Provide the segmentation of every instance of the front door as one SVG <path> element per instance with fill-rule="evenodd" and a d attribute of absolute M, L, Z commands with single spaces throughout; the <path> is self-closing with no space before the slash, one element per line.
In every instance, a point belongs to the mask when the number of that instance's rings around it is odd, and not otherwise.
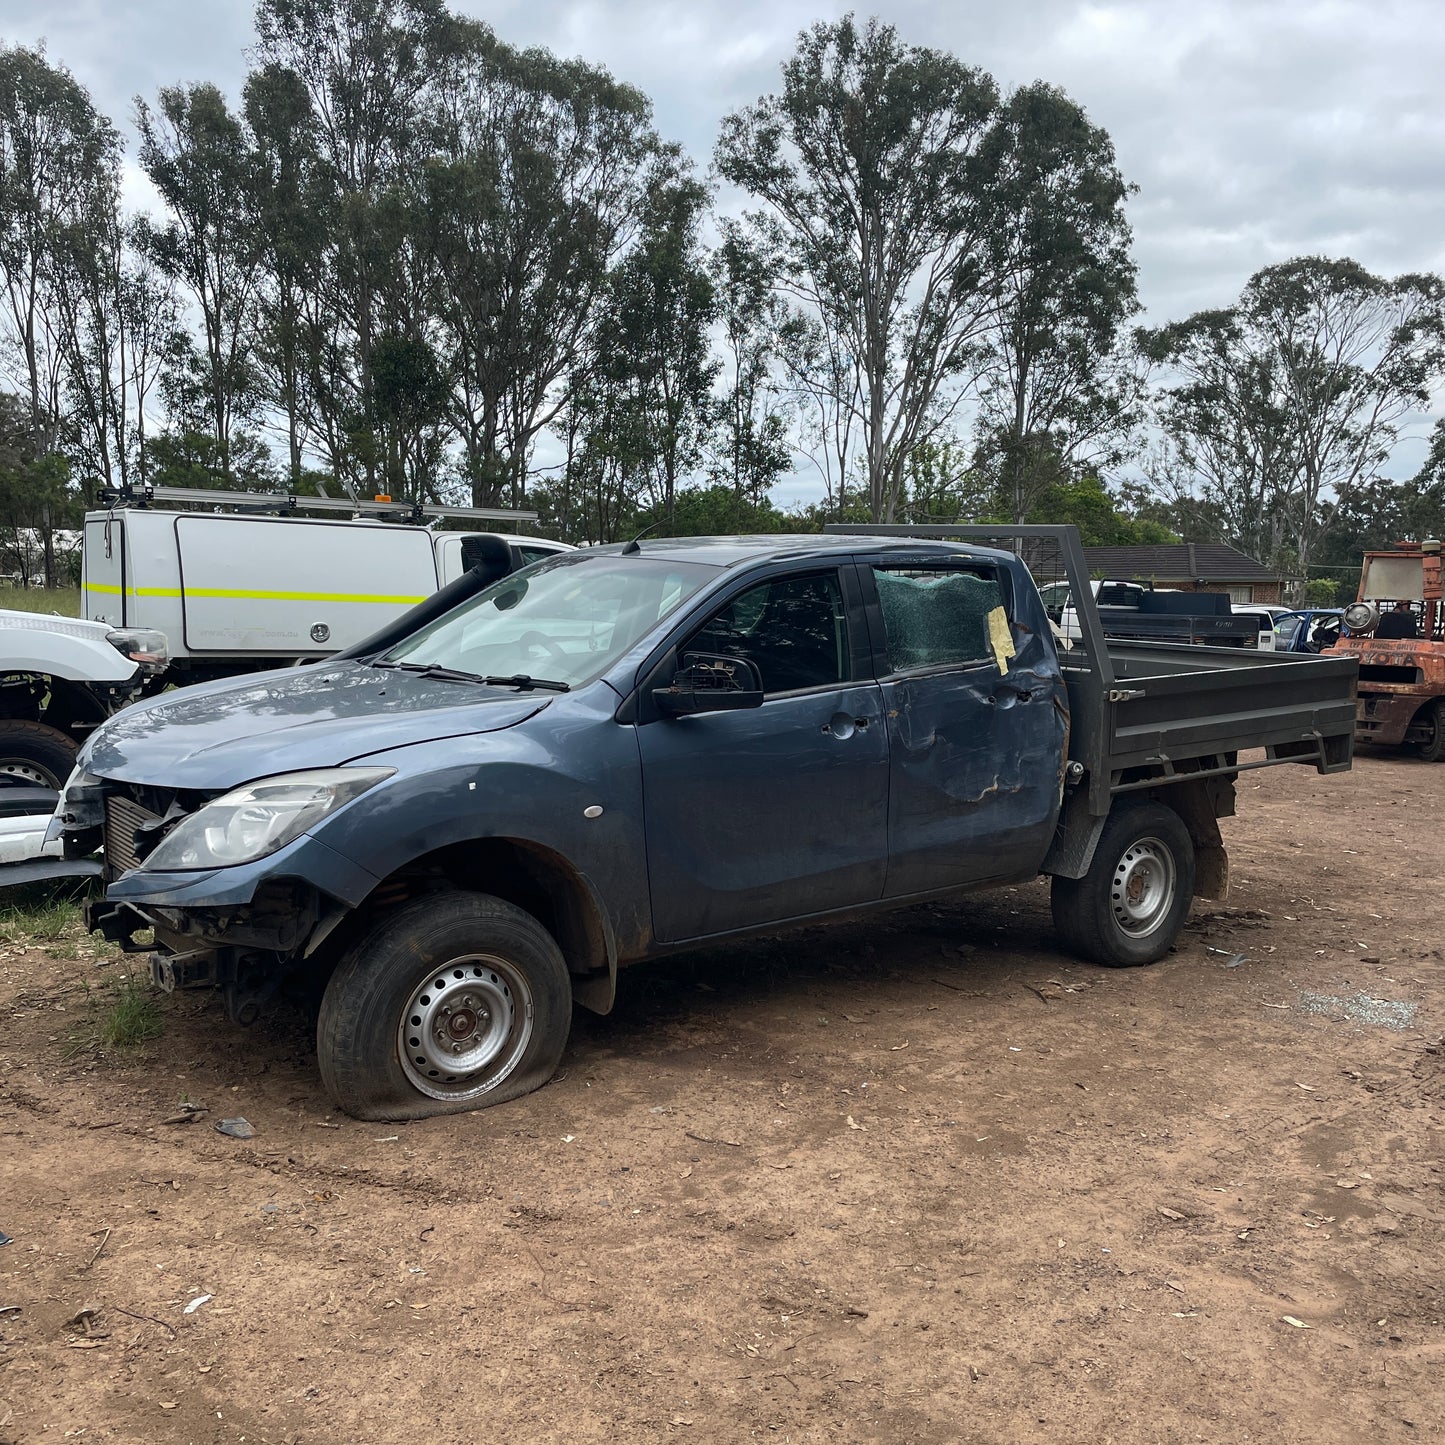
<path fill-rule="evenodd" d="M 1018 627 L 1007 577 L 991 562 L 961 559 L 949 563 L 880 561 L 865 570 L 863 581 L 873 592 L 871 612 L 882 653 L 878 661 L 890 746 L 889 862 L 884 895 L 893 898 L 1032 872 L 1047 850 L 1060 807 L 1067 724 L 1056 654 L 1043 637 L 1046 620 L 1035 602 L 1029 626 Z"/>
<path fill-rule="evenodd" d="M 852 566 L 787 573 L 740 590 L 679 644 L 678 655 L 690 651 L 747 657 L 759 670 L 766 699 L 758 709 L 646 721 L 639 727 L 648 865 L 655 938 L 674 942 L 763 925 L 879 899 L 887 855 L 888 743 L 877 682 L 866 680 L 867 641 Z"/>

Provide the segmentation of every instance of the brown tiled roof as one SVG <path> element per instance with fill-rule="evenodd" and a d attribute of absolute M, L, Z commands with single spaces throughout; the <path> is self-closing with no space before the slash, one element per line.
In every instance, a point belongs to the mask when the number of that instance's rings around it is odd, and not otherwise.
<path fill-rule="evenodd" d="M 1221 582 L 1257 582 L 1278 580 L 1279 575 L 1232 546 L 1216 543 L 1182 543 L 1138 546 L 1095 546 L 1082 549 L 1090 572 L 1099 572 L 1116 579 L 1201 580 Z"/>

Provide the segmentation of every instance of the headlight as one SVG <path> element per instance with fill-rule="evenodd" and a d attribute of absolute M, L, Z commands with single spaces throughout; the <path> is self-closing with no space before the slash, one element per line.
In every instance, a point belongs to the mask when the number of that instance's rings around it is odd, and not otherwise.
<path fill-rule="evenodd" d="M 286 774 L 255 782 L 223 795 L 181 821 L 145 859 L 142 866 L 151 871 L 180 871 L 223 867 L 256 860 L 288 844 L 347 802 L 395 773 L 393 768 L 359 767 L 324 769 Z"/>
<path fill-rule="evenodd" d="M 163 671 L 168 664 L 168 644 L 164 633 L 153 629 L 124 628 L 107 632 L 107 641 L 125 656 L 139 664 L 146 671 L 156 673 Z"/>

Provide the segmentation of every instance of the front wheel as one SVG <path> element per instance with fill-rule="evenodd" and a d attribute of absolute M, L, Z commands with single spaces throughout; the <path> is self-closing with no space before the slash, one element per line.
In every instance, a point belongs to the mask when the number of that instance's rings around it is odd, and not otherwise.
<path fill-rule="evenodd" d="M 63 788 L 73 768 L 79 747 L 73 738 L 43 723 L 18 719 L 0 719 L 0 785 L 44 788 L 57 791 Z"/>
<path fill-rule="evenodd" d="M 1421 710 L 1415 721 L 1425 726 L 1426 737 L 1416 745 L 1417 755 L 1424 761 L 1431 763 L 1445 761 L 1445 699 L 1436 699 Z"/>
<path fill-rule="evenodd" d="M 318 1061 L 325 1087 L 343 1111 L 363 1119 L 406 1119 L 482 1108 L 523 1095 L 545 1084 L 556 1070 L 571 1026 L 571 991 L 567 967 L 556 942 L 535 918 L 510 903 L 480 894 L 452 893 L 427 896 L 400 908 L 346 954 L 327 986 L 317 1024 Z"/>
<path fill-rule="evenodd" d="M 1141 800 L 1118 803 L 1106 822 L 1088 872 L 1080 879 L 1053 878 L 1051 900 L 1054 925 L 1068 946 L 1089 960 L 1108 966 L 1135 966 L 1158 961 L 1174 943 L 1186 917 L 1194 892 L 1195 860 L 1192 841 L 1179 815 L 1160 802 Z"/>

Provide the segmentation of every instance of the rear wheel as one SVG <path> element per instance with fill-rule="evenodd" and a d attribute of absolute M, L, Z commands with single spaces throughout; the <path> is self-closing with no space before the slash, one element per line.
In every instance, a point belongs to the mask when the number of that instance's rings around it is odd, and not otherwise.
<path fill-rule="evenodd" d="M 1415 745 L 1418 756 L 1426 762 L 1445 762 L 1445 699 L 1436 699 L 1424 707 L 1416 718 L 1416 724 L 1425 726 L 1426 738 Z"/>
<path fill-rule="evenodd" d="M 1053 878 L 1051 903 L 1055 926 L 1069 947 L 1091 961 L 1108 966 L 1134 966 L 1154 962 L 1165 954 L 1178 937 L 1194 893 L 1195 862 L 1192 841 L 1179 815 L 1160 802 L 1141 800 L 1118 803 L 1106 823 L 1088 872 L 1080 879 Z"/>
<path fill-rule="evenodd" d="M 535 918 L 513 905 L 483 894 L 449 893 L 418 899 L 389 916 L 345 955 L 328 984 L 318 1020 L 318 1058 L 323 1081 L 336 1103 L 349 1114 L 365 1119 L 402 1119 L 473 1110 L 518 1097 L 545 1084 L 555 1071 L 571 1027 L 571 994 L 568 970 L 556 942 Z"/>
<path fill-rule="evenodd" d="M 73 768 L 79 745 L 64 733 L 43 723 L 16 719 L 0 719 L 0 786 L 42 787 L 58 791 L 63 787 Z"/>

